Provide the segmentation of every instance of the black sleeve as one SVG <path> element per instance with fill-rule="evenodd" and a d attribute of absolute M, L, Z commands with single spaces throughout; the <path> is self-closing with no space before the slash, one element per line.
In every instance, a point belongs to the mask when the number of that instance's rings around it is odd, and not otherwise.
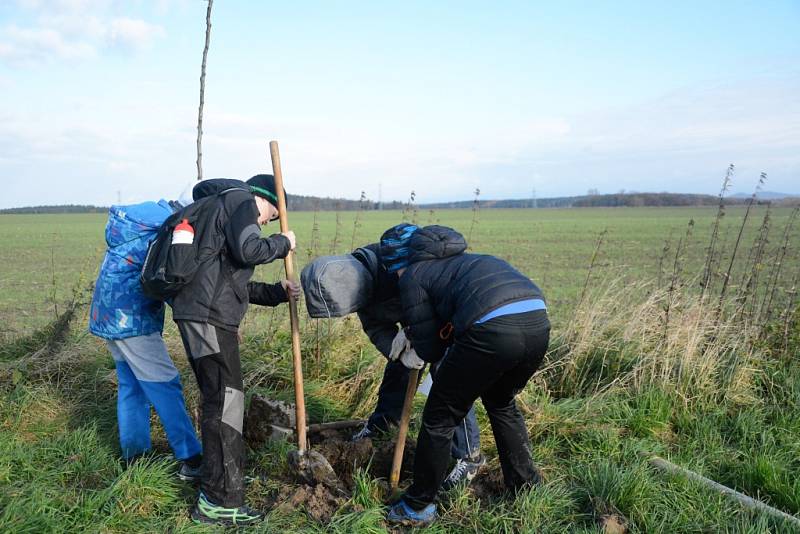
<path fill-rule="evenodd" d="M 290 245 L 288 238 L 279 234 L 274 234 L 267 238 L 260 238 L 260 227 L 258 223 L 258 210 L 254 199 L 250 197 L 235 205 L 226 225 L 225 231 L 226 243 L 229 254 L 236 262 L 243 266 L 254 266 L 271 262 L 277 259 L 283 258 L 288 254 Z"/>
<path fill-rule="evenodd" d="M 384 356 L 388 358 L 391 351 L 392 342 L 400 329 L 396 322 L 387 321 L 384 315 L 380 311 L 377 306 L 371 306 L 358 311 L 357 313 L 362 325 L 362 328 L 369 338 L 372 343 Z"/>
<path fill-rule="evenodd" d="M 251 282 L 247 283 L 247 287 L 249 298 L 249 303 L 259 305 L 274 307 L 289 300 L 287 293 L 283 288 L 280 282 L 274 284 L 270 284 L 259 282 Z"/>
<path fill-rule="evenodd" d="M 441 359 L 446 349 L 446 343 L 439 337 L 440 322 L 427 291 L 410 276 L 403 276 L 400 280 L 400 291 L 403 308 L 404 323 L 408 325 L 406 329 L 406 334 L 417 354 L 423 360 L 429 362 L 435 362 Z"/>

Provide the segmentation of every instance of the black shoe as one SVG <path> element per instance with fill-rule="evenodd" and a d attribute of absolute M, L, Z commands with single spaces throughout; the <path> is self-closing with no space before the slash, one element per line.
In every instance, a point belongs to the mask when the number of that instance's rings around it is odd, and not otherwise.
<path fill-rule="evenodd" d="M 181 466 L 177 473 L 177 477 L 181 480 L 186 482 L 195 483 L 199 482 L 201 477 L 202 470 L 202 466 L 192 467 L 186 462 L 182 462 Z"/>

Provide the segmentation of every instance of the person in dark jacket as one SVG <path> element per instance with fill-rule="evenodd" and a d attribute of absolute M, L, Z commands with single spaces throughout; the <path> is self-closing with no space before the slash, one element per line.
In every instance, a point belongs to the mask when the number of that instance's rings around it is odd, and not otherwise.
<path fill-rule="evenodd" d="M 531 458 L 529 440 L 524 420 L 515 403 L 515 398 L 540 366 L 548 347 L 550 327 L 543 293 L 533 282 L 506 262 L 493 256 L 465 253 L 467 245 L 462 235 L 448 227 L 430 226 L 417 230 L 408 239 L 401 225 L 388 230 L 381 239 L 381 254 L 388 270 L 399 274 L 399 288 L 407 334 L 419 357 L 428 362 L 438 362 L 449 351 L 438 371 L 425 407 L 416 450 L 413 483 L 389 511 L 387 518 L 390 522 L 413 526 L 427 526 L 437 517 L 434 500 L 445 477 L 451 440 L 456 426 L 476 399 L 481 398 L 491 423 L 506 486 L 515 491 L 541 480 Z"/>
<path fill-rule="evenodd" d="M 293 232 L 260 237 L 260 227 L 278 217 L 276 190 L 273 175 L 256 175 L 246 182 L 220 179 L 200 182 L 193 190 L 194 201 L 215 194 L 219 202 L 209 202 L 197 217 L 206 218 L 202 227 L 217 229 L 217 235 L 203 237 L 221 251 L 201 264 L 192 281 L 173 299 L 173 317 L 178 327 L 202 396 L 201 430 L 203 447 L 203 460 L 200 494 L 191 515 L 195 522 L 245 525 L 260 521 L 264 515 L 244 505 L 244 466 L 245 448 L 242 436 L 244 396 L 239 354 L 238 328 L 249 303 L 274 306 L 300 294 L 299 285 L 285 281 L 275 284 L 250 282 L 255 266 L 283 258 L 296 246 Z"/>
<path fill-rule="evenodd" d="M 397 325 L 402 324 L 402 309 L 400 299 L 397 274 L 388 272 L 380 257 L 380 243 L 374 243 L 354 250 L 351 255 L 359 260 L 370 273 L 374 282 L 369 303 L 356 311 L 363 329 L 372 343 L 388 360 L 379 389 L 376 406 L 363 428 L 351 438 L 356 441 L 387 431 L 399 423 L 410 371 L 399 356 L 393 353 L 392 348 L 398 346 L 397 338 L 404 335 L 403 330 Z M 463 421 L 456 426 L 451 447 L 451 456 L 456 461 L 443 486 L 447 489 L 463 482 L 471 481 L 485 461 L 480 451 L 480 434 L 474 408 L 470 407 Z M 413 230 L 418 227 L 409 225 Z"/>

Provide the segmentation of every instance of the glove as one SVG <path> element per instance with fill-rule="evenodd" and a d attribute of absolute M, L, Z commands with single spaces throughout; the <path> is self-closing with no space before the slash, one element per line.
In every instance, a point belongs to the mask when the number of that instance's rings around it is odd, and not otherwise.
<path fill-rule="evenodd" d="M 410 344 L 406 337 L 404 330 L 401 328 L 393 340 L 389 356 L 389 360 L 393 361 L 397 360 L 404 351 L 410 348 Z"/>
<path fill-rule="evenodd" d="M 426 364 L 423 360 L 419 358 L 415 350 L 410 347 L 404 351 L 400 357 L 400 361 L 406 368 L 411 369 L 420 369 Z"/>

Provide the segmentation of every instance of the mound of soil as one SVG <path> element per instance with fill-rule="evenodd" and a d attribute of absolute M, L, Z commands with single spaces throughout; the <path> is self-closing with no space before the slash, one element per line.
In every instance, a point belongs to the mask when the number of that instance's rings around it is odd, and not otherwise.
<path fill-rule="evenodd" d="M 483 467 L 470 484 L 470 489 L 476 498 L 487 503 L 500 497 L 506 494 L 506 489 L 501 469 L 490 469 Z"/>
<path fill-rule="evenodd" d="M 391 438 L 375 440 L 367 438 L 354 443 L 350 441 L 352 430 L 330 430 L 309 434 L 311 449 L 325 457 L 336 473 L 336 480 L 324 481 L 315 485 L 301 483 L 295 478 L 281 480 L 281 484 L 276 493 L 256 504 L 266 509 L 275 508 L 287 510 L 303 510 L 312 518 L 322 524 L 328 523 L 335 512 L 344 505 L 351 495 L 355 484 L 353 476 L 358 469 L 367 469 L 370 476 L 381 481 L 388 493 L 388 482 L 394 453 L 395 443 Z M 401 487 L 412 479 L 416 442 L 407 438 L 400 478 Z M 250 446 L 259 446 L 259 440 L 254 441 Z"/>
<path fill-rule="evenodd" d="M 350 432 L 330 430 L 312 436 L 312 447 L 326 457 L 342 482 L 346 487 L 352 490 L 354 484 L 353 473 L 359 468 L 367 468 L 372 477 L 388 480 L 391 468 L 395 445 L 392 440 L 374 440 L 367 438 L 354 443 L 349 441 Z M 410 480 L 412 476 L 416 442 L 407 438 L 405 447 L 400 477 L 400 481 Z"/>
<path fill-rule="evenodd" d="M 314 449 L 325 457 L 330 463 L 340 480 L 348 489 L 352 489 L 354 483 L 353 478 L 353 474 L 356 469 L 368 464 L 374 452 L 374 447 L 372 441 L 368 438 L 354 443 L 338 438 L 325 441 L 315 446 Z"/>
<path fill-rule="evenodd" d="M 279 509 L 291 510 L 304 509 L 309 516 L 321 523 L 328 523 L 333 515 L 346 501 L 346 497 L 334 495 L 332 491 L 322 484 L 316 486 L 302 485 L 298 487 L 284 486 L 275 499 Z"/>
<path fill-rule="evenodd" d="M 374 452 L 370 466 L 369 472 L 375 478 L 383 478 L 388 480 L 391 470 L 394 453 L 395 443 L 392 441 L 379 441 L 374 446 Z M 413 477 L 413 470 L 416 448 L 416 442 L 407 437 L 405 446 L 402 465 L 400 473 L 400 482 L 402 487 L 404 481 L 410 481 Z"/>

